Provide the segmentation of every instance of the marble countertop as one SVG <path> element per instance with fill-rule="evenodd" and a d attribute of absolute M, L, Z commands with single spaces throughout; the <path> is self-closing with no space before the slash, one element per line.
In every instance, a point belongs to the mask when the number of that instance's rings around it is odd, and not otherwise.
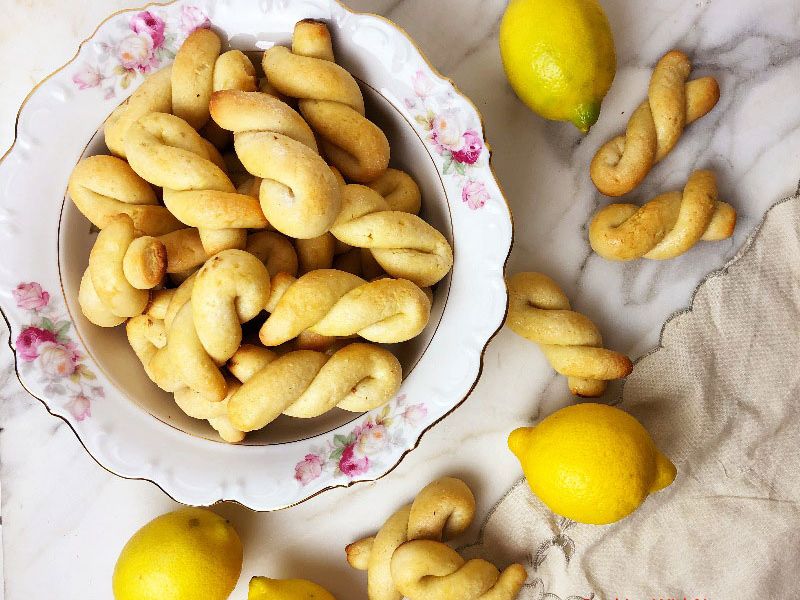
<path fill-rule="evenodd" d="M 353 0 L 354 9 L 384 14 L 408 30 L 434 65 L 451 78 L 480 108 L 494 153 L 494 166 L 515 215 L 516 241 L 508 270 L 541 270 L 556 278 L 579 309 L 598 323 L 608 346 L 638 358 L 658 344 L 659 330 L 668 315 L 687 306 L 697 283 L 734 254 L 772 203 L 797 191 L 800 174 L 800 99 L 796 96 L 800 72 L 800 4 L 783 0 L 602 0 L 615 33 L 619 70 L 597 125 L 586 138 L 569 125 L 542 121 L 520 103 L 505 82 L 497 46 L 497 27 L 506 3 L 500 0 Z M 246 547 L 243 577 L 233 598 L 245 598 L 246 581 L 253 575 L 313 577 L 341 598 L 366 599 L 364 576 L 346 567 L 343 545 L 374 531 L 395 508 L 431 479 L 448 473 L 462 477 L 474 488 L 481 518 L 520 475 L 518 464 L 504 446 L 508 431 L 571 401 L 562 377 L 555 376 L 536 347 L 503 330 L 487 349 L 483 377 L 466 404 L 430 432 L 400 466 L 379 482 L 330 491 L 293 509 L 262 515 L 232 504 L 216 507 L 236 525 Z M 54 597 L 108 600 L 113 563 L 126 539 L 144 522 L 177 506 L 150 483 L 120 479 L 103 470 L 86 454 L 71 430 L 19 387 L 8 350 L 0 352 L 0 479 L 2 483 L 2 527 L 6 600 L 31 600 Z M 733 240 L 704 244 L 670 262 L 609 263 L 590 253 L 585 225 L 598 206 L 607 202 L 592 186 L 587 166 L 598 145 L 623 128 L 628 114 L 642 100 L 653 63 L 672 46 L 686 51 L 695 60 L 695 72 L 718 77 L 723 97 L 713 112 L 688 130 L 677 151 L 660 163 L 633 197 L 640 202 L 664 190 L 681 188 L 691 169 L 712 167 L 718 175 L 721 197 L 736 206 L 739 219 Z M 0 148 L 12 142 L 14 118 L 21 101 L 34 84 L 66 61 L 105 15 L 131 4 L 120 0 L 85 0 L 80 7 L 52 0 L 6 2 L 0 26 L 0 51 L 5 73 L 0 85 Z M 2 328 L 0 343 L 5 349 L 8 332 Z M 477 536 L 477 522 L 465 539 Z"/>

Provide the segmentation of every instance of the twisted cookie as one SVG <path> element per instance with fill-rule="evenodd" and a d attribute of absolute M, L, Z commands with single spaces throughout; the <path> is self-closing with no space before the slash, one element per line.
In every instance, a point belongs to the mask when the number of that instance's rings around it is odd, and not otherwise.
<path fill-rule="evenodd" d="M 301 350 L 290 352 L 268 362 L 255 374 L 244 376 L 241 368 L 237 369 L 237 357 L 234 353 L 232 372 L 244 379 L 242 387 L 231 395 L 228 401 L 228 415 L 233 426 L 244 432 L 262 428 L 274 420 L 282 413 L 292 417 L 309 418 L 321 415 L 335 407 L 354 412 L 363 412 L 381 406 L 390 400 L 400 387 L 402 372 L 398 359 L 387 350 L 370 344 L 352 343 L 329 356 L 320 352 Z"/>
<path fill-rule="evenodd" d="M 171 82 L 172 112 L 196 129 L 201 128 L 209 120 L 209 100 L 213 90 L 214 68 L 221 49 L 221 40 L 215 33 L 207 29 L 198 29 L 188 36 L 177 53 L 172 67 Z M 256 82 L 253 76 L 253 88 Z"/>
<path fill-rule="evenodd" d="M 240 383 L 231 377 L 226 380 L 227 386 L 227 395 L 221 402 L 212 402 L 188 387 L 181 387 L 174 392 L 175 402 L 182 411 L 190 417 L 202 420 L 207 420 L 211 426 L 215 429 L 223 440 L 230 443 L 238 443 L 244 439 L 245 433 L 233 426 L 228 415 L 228 406 L 230 397 L 241 387 Z"/>
<path fill-rule="evenodd" d="M 349 72 L 335 63 L 329 30 L 323 22 L 305 20 L 296 23 L 291 50 L 281 46 L 270 47 L 263 55 L 262 65 L 269 82 L 281 93 L 300 100 L 298 104 L 301 113 L 321 139 L 321 146 L 326 156 L 348 179 L 359 182 L 369 182 L 381 175 L 388 166 L 390 149 L 385 134 L 365 116 L 363 97 L 356 81 Z"/>
<path fill-rule="evenodd" d="M 94 288 L 88 267 L 82 276 L 79 288 L 78 299 L 82 314 L 93 324 L 102 327 L 115 327 L 125 322 L 126 317 L 120 317 L 111 312 L 102 301 Z"/>
<path fill-rule="evenodd" d="M 184 386 L 189 388 L 205 399 L 212 402 L 221 402 L 227 397 L 227 384 L 223 375 L 216 363 L 206 351 L 199 337 L 194 323 L 192 305 L 191 300 L 184 303 L 176 313 L 167 330 L 167 344 L 163 350 L 168 354 L 168 359 L 175 371 L 175 376 Z"/>
<path fill-rule="evenodd" d="M 683 52 L 672 50 L 662 57 L 657 64 L 652 75 L 648 92 L 648 99 L 636 109 L 629 120 L 625 134 L 614 138 L 600 148 L 591 162 L 590 175 L 598 190 L 607 195 L 620 196 L 633 190 L 644 178 L 653 166 L 671 151 L 682 134 L 684 127 L 708 113 L 719 101 L 719 85 L 713 77 L 706 77 L 686 82 L 692 67 L 688 58 Z"/>
<path fill-rule="evenodd" d="M 400 279 L 385 279 L 368 282 L 355 275 L 333 269 L 323 269 L 310 272 L 295 280 L 283 278 L 287 282 L 276 287 L 266 307 L 271 313 L 259 332 L 260 341 L 266 346 L 277 346 L 296 337 L 307 330 L 321 335 L 335 337 L 357 335 L 376 343 L 396 343 L 413 338 L 423 330 L 430 316 L 430 300 L 420 288 L 409 281 Z"/>
<path fill-rule="evenodd" d="M 381 195 L 372 189 L 361 185 L 348 185 L 344 188 L 342 210 L 331 228 L 331 233 L 339 240 L 354 247 L 370 249 L 375 259 L 386 272 L 392 276 L 407 279 L 422 287 L 427 287 L 441 280 L 452 268 L 454 254 L 447 240 L 439 231 L 416 215 L 405 212 L 390 210 L 388 204 Z"/>
<path fill-rule="evenodd" d="M 191 296 L 195 330 L 205 350 L 216 363 L 221 364 L 228 360 L 240 346 L 242 336 L 241 325 L 257 316 L 265 307 L 270 295 L 270 275 L 263 262 L 253 255 L 242 250 L 231 249 L 219 253 L 209 259 L 195 276 Z"/>
<path fill-rule="evenodd" d="M 333 261 L 333 267 L 338 270 L 345 271 L 369 280 L 374 279 L 386 274 L 383 268 L 379 265 L 370 251 L 364 248 L 353 248 L 335 257 Z"/>
<path fill-rule="evenodd" d="M 150 113 L 131 125 L 126 135 L 126 150 L 131 167 L 148 182 L 163 187 L 164 204 L 182 223 L 199 228 L 200 238 L 207 253 L 212 254 L 228 248 L 244 248 L 246 241 L 246 228 L 264 228 L 267 223 L 258 202 L 250 196 L 237 193 L 230 179 L 212 159 L 214 152 L 200 135 L 184 121 L 175 116 L 163 113 Z"/>
<path fill-rule="evenodd" d="M 682 192 L 669 192 L 658 196 L 641 207 L 633 204 L 612 204 L 598 211 L 590 223 L 589 238 L 593 250 L 606 259 L 624 261 L 642 257 L 659 260 L 669 259 L 684 253 L 701 240 L 709 241 L 725 239 L 732 235 L 736 222 L 736 211 L 731 205 L 717 200 L 717 189 L 715 177 L 711 171 L 699 170 L 692 174 Z"/>
<path fill-rule="evenodd" d="M 227 415 L 228 398 L 241 386 L 239 382 L 231 378 L 226 380 L 227 393 L 223 400 L 209 399 L 186 385 L 178 375 L 178 369 L 172 364 L 170 353 L 167 347 L 167 334 L 164 321 L 149 315 L 139 315 L 128 320 L 126 327 L 128 340 L 141 362 L 148 377 L 161 388 L 174 393 L 176 403 L 188 416 L 208 421 L 224 441 L 236 443 L 244 439 L 244 433 L 233 427 Z"/>
<path fill-rule="evenodd" d="M 172 112 L 171 84 L 171 66 L 160 70 L 148 76 L 129 98 L 113 111 L 106 121 L 104 127 L 104 134 L 106 145 L 113 154 L 126 159 L 125 140 L 129 127 L 140 118 L 152 112 L 167 113 Z"/>
<path fill-rule="evenodd" d="M 164 349 L 167 343 L 166 329 L 162 320 L 143 314 L 129 319 L 126 324 L 126 332 L 129 343 L 142 364 L 148 377 L 162 389 L 166 391 L 174 391 L 183 387 L 183 383 L 178 379 L 170 361 L 168 352 Z"/>
<path fill-rule="evenodd" d="M 150 295 L 148 290 L 160 283 L 165 271 L 166 259 L 164 245 L 155 238 L 147 236 L 137 238 L 132 219 L 123 213 L 110 219 L 106 227 L 101 230 L 90 253 L 88 269 L 79 293 L 79 301 L 85 315 L 94 323 L 101 326 L 112 326 L 120 323 L 113 317 L 122 318 L 131 317 L 141 314 L 147 306 Z"/>
<path fill-rule="evenodd" d="M 163 235 L 158 238 L 165 246 L 167 255 L 167 273 L 172 274 L 187 272 L 200 266 L 208 259 L 208 254 L 203 247 L 198 228 L 184 228 Z"/>
<path fill-rule="evenodd" d="M 606 387 L 606 380 L 624 378 L 632 371 L 632 363 L 625 355 L 602 348 L 602 338 L 596 326 L 585 316 L 571 310 L 569 301 L 555 282 L 542 273 L 518 273 L 508 280 L 509 307 L 506 324 L 516 333 L 538 344 L 555 370 L 561 374 L 567 376 L 570 391 L 578 396 L 593 397 L 601 395 Z"/>
<path fill-rule="evenodd" d="M 266 267 L 271 277 L 281 272 L 293 276 L 298 273 L 298 255 L 288 238 L 279 233 L 270 231 L 262 231 L 249 234 L 245 250 L 259 259 Z"/>
<path fill-rule="evenodd" d="M 391 574 L 399 592 L 410 600 L 514 600 L 528 577 L 525 568 L 519 564 L 512 564 L 501 573 L 493 564 L 481 559 L 465 560 L 454 550 L 442 543 L 428 540 L 413 540 L 398 546 L 391 559 Z"/>
<path fill-rule="evenodd" d="M 147 235 L 159 236 L 182 228 L 183 224 L 179 221 L 164 207 L 159 205 L 157 197 L 150 185 L 135 173 L 125 160 L 106 155 L 96 155 L 80 160 L 69 177 L 68 191 L 75 205 L 88 220 L 99 229 L 103 229 L 117 214 L 126 214 L 132 219 L 135 229 Z"/>
<path fill-rule="evenodd" d="M 338 214 L 341 201 L 341 190 L 335 175 L 319 155 L 313 133 L 301 116 L 289 106 L 271 95 L 258 92 L 228 91 L 214 92 L 211 99 L 210 110 L 214 121 L 223 128 L 234 132 L 234 143 L 237 155 L 248 171 L 261 179 L 259 197 L 264 214 L 275 229 L 293 238 L 313 238 L 326 232 Z"/>
<path fill-rule="evenodd" d="M 423 539 L 439 541 L 452 538 L 464 532 L 472 522 L 475 514 L 475 499 L 469 487 L 460 479 L 445 477 L 429 484 L 421 490 L 412 503 L 401 508 L 390 517 L 374 537 L 362 539 L 346 547 L 347 562 L 356 569 L 368 571 L 368 595 L 370 600 L 400 600 L 402 594 L 395 586 L 391 570 L 392 556 L 399 547 L 408 540 Z"/>
<path fill-rule="evenodd" d="M 388 167 L 379 177 L 370 182 L 368 186 L 383 196 L 389 206 L 390 210 L 418 214 L 421 207 L 421 193 L 417 184 L 412 177 L 403 171 Z"/>
<path fill-rule="evenodd" d="M 642 207 L 631 204 L 610 204 L 597 212 L 589 226 L 589 242 L 596 253 L 609 260 L 632 260 L 640 257 L 663 260 L 681 255 L 701 240 L 708 241 L 722 240 L 731 237 L 736 226 L 736 211 L 730 204 L 717 200 L 717 182 L 712 171 L 694 171 L 681 192 L 668 192 L 656 197 Z"/>

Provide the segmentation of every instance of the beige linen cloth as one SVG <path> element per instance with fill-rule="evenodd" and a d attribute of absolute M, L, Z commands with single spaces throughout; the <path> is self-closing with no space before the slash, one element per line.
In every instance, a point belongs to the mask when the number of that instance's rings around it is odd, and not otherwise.
<path fill-rule="evenodd" d="M 661 347 L 639 360 L 624 387 L 621 406 L 645 424 L 661 449 L 675 462 L 679 473 L 673 485 L 648 499 L 636 513 L 616 524 L 602 527 L 578 524 L 554 515 L 531 493 L 524 481 L 518 482 L 489 514 L 476 544 L 461 549 L 466 557 L 486 556 L 502 566 L 517 560 L 527 567 L 530 577 L 519 598 L 527 600 L 626 599 L 782 600 L 800 598 L 800 196 L 777 203 L 767 214 L 760 229 L 727 266 L 699 285 L 690 308 L 667 321 L 662 332 Z"/>

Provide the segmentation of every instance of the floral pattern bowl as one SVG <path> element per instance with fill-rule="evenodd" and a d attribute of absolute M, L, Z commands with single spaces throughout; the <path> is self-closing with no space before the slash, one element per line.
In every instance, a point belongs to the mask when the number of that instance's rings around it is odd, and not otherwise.
<path fill-rule="evenodd" d="M 484 349 L 504 319 L 507 301 L 503 272 L 513 238 L 510 212 L 489 165 L 489 153 L 478 111 L 450 82 L 432 68 L 405 32 L 380 16 L 352 12 L 335 0 L 216 0 L 183 0 L 119 12 L 105 21 L 71 61 L 36 87 L 19 112 L 16 141 L 0 164 L 0 306 L 11 331 L 10 343 L 20 383 L 54 415 L 67 422 L 93 459 L 118 476 L 149 480 L 178 501 L 199 506 L 232 499 L 258 511 L 292 506 L 333 487 L 378 479 L 393 469 L 431 427 L 457 407 L 470 393 L 480 374 Z M 283 418 L 242 445 L 226 445 L 214 439 L 200 422 L 188 418 L 145 377 L 120 328 L 105 331 L 92 326 L 80 315 L 76 292 L 95 234 L 65 193 L 68 175 L 82 155 L 107 152 L 99 130 L 106 116 L 141 83 L 145 75 L 170 63 L 185 37 L 197 27 L 213 27 L 234 47 L 253 53 L 289 40 L 295 22 L 304 18 L 324 19 L 332 30 L 337 58 L 361 82 L 369 113 L 386 132 L 392 145 L 392 163 L 412 173 L 423 191 L 424 216 L 450 238 L 456 259 L 452 273 L 436 287 L 431 324 L 415 342 L 396 348 L 405 370 L 401 392 L 386 406 L 361 415 L 336 411 L 312 421 Z"/>

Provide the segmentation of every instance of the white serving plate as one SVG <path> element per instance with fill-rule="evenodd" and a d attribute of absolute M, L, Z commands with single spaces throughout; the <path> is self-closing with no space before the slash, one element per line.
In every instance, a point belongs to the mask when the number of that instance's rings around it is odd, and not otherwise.
<path fill-rule="evenodd" d="M 489 155 L 478 110 L 448 80 L 432 68 L 405 32 L 380 16 L 354 13 L 334 0 L 221 0 L 217 2 L 183 1 L 122 11 L 105 20 L 72 60 L 36 87 L 19 112 L 15 142 L 0 164 L 0 306 L 11 331 L 10 342 L 20 383 L 52 413 L 68 423 L 91 456 L 106 469 L 122 477 L 149 480 L 179 502 L 200 506 L 233 499 L 255 510 L 272 510 L 294 505 L 330 488 L 379 478 L 394 468 L 427 430 L 457 407 L 470 393 L 480 374 L 484 349 L 504 319 L 507 301 L 503 272 L 512 241 L 511 214 L 489 164 Z M 391 404 L 361 415 L 336 411 L 314 420 L 283 418 L 239 445 L 219 443 L 206 423 L 188 418 L 145 377 L 120 328 L 105 331 L 86 322 L 77 306 L 77 288 L 95 235 L 66 195 L 68 175 L 81 156 L 107 152 L 98 130 L 109 113 L 143 81 L 143 73 L 168 64 L 185 36 L 196 26 L 212 26 L 235 47 L 250 52 L 289 42 L 294 24 L 302 18 L 324 19 L 332 30 L 337 60 L 361 82 L 370 116 L 385 130 L 392 146 L 392 164 L 413 174 L 423 192 L 423 215 L 452 241 L 456 261 L 451 275 L 437 286 L 431 323 L 420 338 L 396 349 L 404 366 L 404 383 Z"/>

